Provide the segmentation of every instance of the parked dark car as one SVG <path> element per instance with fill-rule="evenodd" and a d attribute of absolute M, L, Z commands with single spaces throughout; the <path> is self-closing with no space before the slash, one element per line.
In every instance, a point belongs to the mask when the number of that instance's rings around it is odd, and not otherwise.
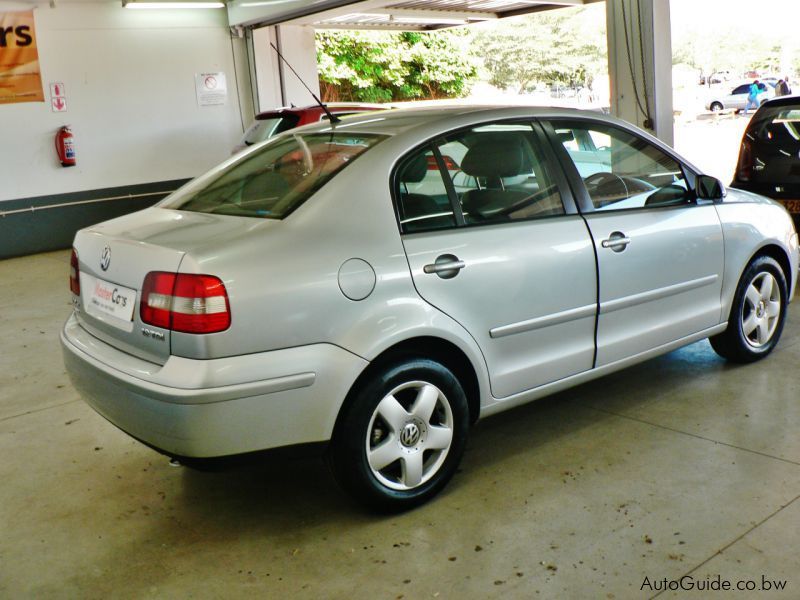
<path fill-rule="evenodd" d="M 743 136 L 738 163 L 731 186 L 767 196 L 781 202 L 793 216 L 796 226 L 800 221 L 800 96 L 795 95 L 776 98 L 764 103 L 753 116 Z"/>
<path fill-rule="evenodd" d="M 235 154 L 252 145 L 266 140 L 284 131 L 305 125 L 322 121 L 328 118 L 323 108 L 319 105 L 312 105 L 304 107 L 286 107 L 262 112 L 257 114 L 254 121 L 245 132 L 240 142 L 234 148 L 231 154 Z M 329 112 L 339 117 L 369 111 L 382 110 L 389 107 L 377 104 L 351 103 L 329 103 L 325 105 Z"/>

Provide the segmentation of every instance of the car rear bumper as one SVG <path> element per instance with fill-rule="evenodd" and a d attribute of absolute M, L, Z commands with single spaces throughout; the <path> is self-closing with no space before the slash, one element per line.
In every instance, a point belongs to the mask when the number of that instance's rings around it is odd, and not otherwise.
<path fill-rule="evenodd" d="M 320 344 L 214 360 L 196 360 L 171 356 L 163 366 L 149 363 L 125 353 L 93 337 L 71 316 L 62 329 L 61 342 L 65 365 L 75 387 L 96 411 L 123 431 L 168 455 L 201 458 L 226 456 L 290 445 L 330 440 L 340 406 L 353 382 L 367 364 L 365 360 L 337 346 Z"/>

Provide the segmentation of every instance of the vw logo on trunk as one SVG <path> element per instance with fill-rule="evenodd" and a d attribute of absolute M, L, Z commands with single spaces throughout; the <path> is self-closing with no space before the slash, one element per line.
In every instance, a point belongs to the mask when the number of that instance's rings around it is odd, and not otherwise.
<path fill-rule="evenodd" d="M 400 440 L 403 445 L 407 447 L 412 447 L 417 443 L 420 437 L 420 431 L 418 426 L 414 423 L 407 423 L 403 428 L 400 434 Z"/>
<path fill-rule="evenodd" d="M 111 251 L 109 246 L 105 246 L 101 255 L 100 266 L 103 271 L 107 271 L 110 265 L 111 255 Z"/>

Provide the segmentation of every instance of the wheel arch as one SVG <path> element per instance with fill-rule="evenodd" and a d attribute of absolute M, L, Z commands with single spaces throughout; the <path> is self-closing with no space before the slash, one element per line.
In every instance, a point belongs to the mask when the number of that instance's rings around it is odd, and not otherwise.
<path fill-rule="evenodd" d="M 474 423 L 478 419 L 480 412 L 480 386 L 476 369 L 465 352 L 454 343 L 439 337 L 431 336 L 417 336 L 400 341 L 380 352 L 359 375 L 351 386 L 346 397 L 339 410 L 334 427 L 334 432 L 338 429 L 355 392 L 376 372 L 397 360 L 414 357 L 436 360 L 451 370 L 464 388 L 469 410 L 470 423 Z"/>
<path fill-rule="evenodd" d="M 767 256 L 774 259 L 780 266 L 786 279 L 787 293 L 792 290 L 793 279 L 793 275 L 791 267 L 791 262 L 787 253 L 782 247 L 776 244 L 768 244 L 758 249 L 748 262 L 748 266 L 754 260 L 761 256 Z"/>

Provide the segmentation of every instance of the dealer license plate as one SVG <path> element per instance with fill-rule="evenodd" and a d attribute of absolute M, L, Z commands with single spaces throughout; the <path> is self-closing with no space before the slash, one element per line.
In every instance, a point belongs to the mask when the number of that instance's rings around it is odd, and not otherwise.
<path fill-rule="evenodd" d="M 117 325 L 123 328 L 130 328 L 129 323 L 132 321 L 137 292 L 133 289 L 105 281 L 85 273 L 80 273 L 81 295 L 83 299 L 84 309 L 90 314 L 101 317 L 110 316 L 124 323 Z M 110 324 L 115 324 L 113 320 L 107 320 Z"/>
<path fill-rule="evenodd" d="M 795 199 L 791 200 L 782 200 L 787 209 L 791 213 L 800 213 L 800 200 Z"/>

